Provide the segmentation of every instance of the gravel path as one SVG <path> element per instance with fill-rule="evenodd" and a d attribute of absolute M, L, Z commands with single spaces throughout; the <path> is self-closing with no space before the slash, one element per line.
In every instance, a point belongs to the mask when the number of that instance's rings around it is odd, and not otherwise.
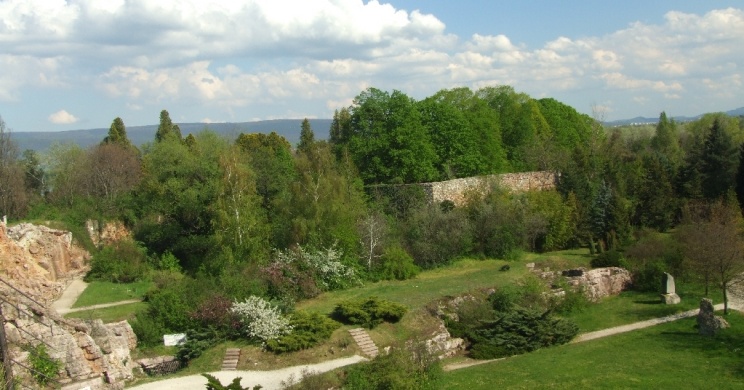
<path fill-rule="evenodd" d="M 87 287 L 89 285 L 81 279 L 75 278 L 67 287 L 63 292 L 63 294 L 57 300 L 52 303 L 51 307 L 57 311 L 61 316 L 69 312 L 70 312 L 72 306 Z"/>
<path fill-rule="evenodd" d="M 296 366 L 270 371 L 221 371 L 208 373 L 218 378 L 225 386 L 237 377 L 242 377 L 241 384 L 244 387 L 260 384 L 263 390 L 274 390 L 282 388 L 281 382 L 291 379 L 301 379 L 303 371 L 322 373 L 341 367 L 368 360 L 360 356 L 355 356 L 333 360 L 311 365 Z M 126 388 L 134 390 L 202 390 L 206 388 L 207 379 L 200 375 L 192 375 L 159 381 Z"/>

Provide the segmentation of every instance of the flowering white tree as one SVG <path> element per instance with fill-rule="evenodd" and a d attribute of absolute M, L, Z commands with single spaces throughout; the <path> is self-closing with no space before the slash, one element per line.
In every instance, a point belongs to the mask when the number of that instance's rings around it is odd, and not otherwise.
<path fill-rule="evenodd" d="M 353 269 L 345 265 L 340 261 L 342 254 L 334 245 L 323 249 L 310 251 L 298 245 L 297 250 L 277 250 L 274 257 L 274 262 L 282 264 L 294 264 L 299 265 L 299 268 L 308 268 L 314 271 L 317 276 L 316 282 L 322 290 L 332 290 L 345 287 L 356 282 L 356 277 Z"/>
<path fill-rule="evenodd" d="M 278 338 L 291 332 L 292 328 L 289 324 L 289 320 L 280 314 L 278 309 L 262 298 L 255 296 L 251 296 L 243 302 L 234 302 L 231 308 L 231 312 L 237 314 L 240 318 L 245 327 L 245 331 L 249 337 L 258 339 L 265 343 L 266 341 Z"/>

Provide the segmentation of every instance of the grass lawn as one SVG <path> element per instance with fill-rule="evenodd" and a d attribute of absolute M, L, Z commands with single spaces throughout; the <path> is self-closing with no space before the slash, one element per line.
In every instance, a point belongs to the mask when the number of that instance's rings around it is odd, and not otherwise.
<path fill-rule="evenodd" d="M 681 298 L 681 303 L 676 305 L 666 305 L 661 303 L 660 294 L 647 292 L 625 291 L 618 295 L 604 298 L 599 303 L 591 304 L 582 311 L 570 314 L 568 317 L 578 324 L 581 333 L 604 329 L 626 324 L 669 315 L 693 309 L 699 308 L 700 300 L 704 295 L 702 289 L 690 284 L 677 284 L 677 291 Z M 711 290 L 711 298 L 716 303 L 723 302 L 722 296 L 718 290 Z"/>
<path fill-rule="evenodd" d="M 134 299 L 142 299 L 147 291 L 154 286 L 152 282 L 146 281 L 120 284 L 116 283 L 95 281 L 90 283 L 72 307 L 75 308 Z"/>
<path fill-rule="evenodd" d="M 75 312 L 66 314 L 65 318 L 96 319 L 100 319 L 105 323 L 116 322 L 124 320 L 133 320 L 138 312 L 143 311 L 147 309 L 147 303 L 141 302 L 126 304 L 112 307 Z"/>
<path fill-rule="evenodd" d="M 744 317 L 739 313 L 733 313 L 726 318 L 733 326 L 711 338 L 698 335 L 694 327 L 695 318 L 681 320 L 644 329 L 582 343 L 565 345 L 509 358 L 505 360 L 462 369 L 445 373 L 442 389 L 466 389 L 470 390 L 504 388 L 526 389 L 541 388 L 590 388 L 723 389 L 744 388 L 744 369 L 741 364 L 744 357 Z"/>

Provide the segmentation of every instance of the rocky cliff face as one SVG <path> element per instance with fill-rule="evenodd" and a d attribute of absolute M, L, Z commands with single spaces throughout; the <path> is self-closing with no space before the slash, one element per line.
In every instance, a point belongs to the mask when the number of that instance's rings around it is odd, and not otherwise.
<path fill-rule="evenodd" d="M 67 280 L 86 273 L 90 255 L 73 243 L 71 233 L 30 224 L 22 224 L 7 228 L 0 221 L 0 277 L 7 283 L 0 283 L 0 301 L 5 331 L 10 347 L 9 354 L 14 361 L 13 368 L 14 377 L 30 388 L 36 387 L 30 373 L 24 366 L 29 367 L 27 347 L 45 343 L 50 357 L 62 363 L 62 368 L 55 379 L 62 389 L 123 389 L 123 380 L 131 379 L 134 363 L 129 353 L 136 345 L 136 337 L 127 321 L 111 324 L 104 324 L 99 320 L 84 321 L 62 318 L 48 306 L 63 291 Z"/>
<path fill-rule="evenodd" d="M 49 303 L 59 295 L 64 288 L 66 281 L 73 277 L 84 275 L 88 268 L 89 253 L 73 243 L 72 234 L 69 232 L 31 224 L 25 223 L 10 227 L 0 226 L 0 277 L 13 282 L 14 286 L 42 303 Z"/>

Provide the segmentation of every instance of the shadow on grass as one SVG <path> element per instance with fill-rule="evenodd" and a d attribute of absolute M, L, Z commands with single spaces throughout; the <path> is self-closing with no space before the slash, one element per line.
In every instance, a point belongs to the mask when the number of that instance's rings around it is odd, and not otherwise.
<path fill-rule="evenodd" d="M 639 304 L 652 305 L 658 305 L 662 303 L 661 300 L 657 299 L 656 300 L 652 300 L 648 299 L 650 300 L 636 300 L 632 302 Z"/>

